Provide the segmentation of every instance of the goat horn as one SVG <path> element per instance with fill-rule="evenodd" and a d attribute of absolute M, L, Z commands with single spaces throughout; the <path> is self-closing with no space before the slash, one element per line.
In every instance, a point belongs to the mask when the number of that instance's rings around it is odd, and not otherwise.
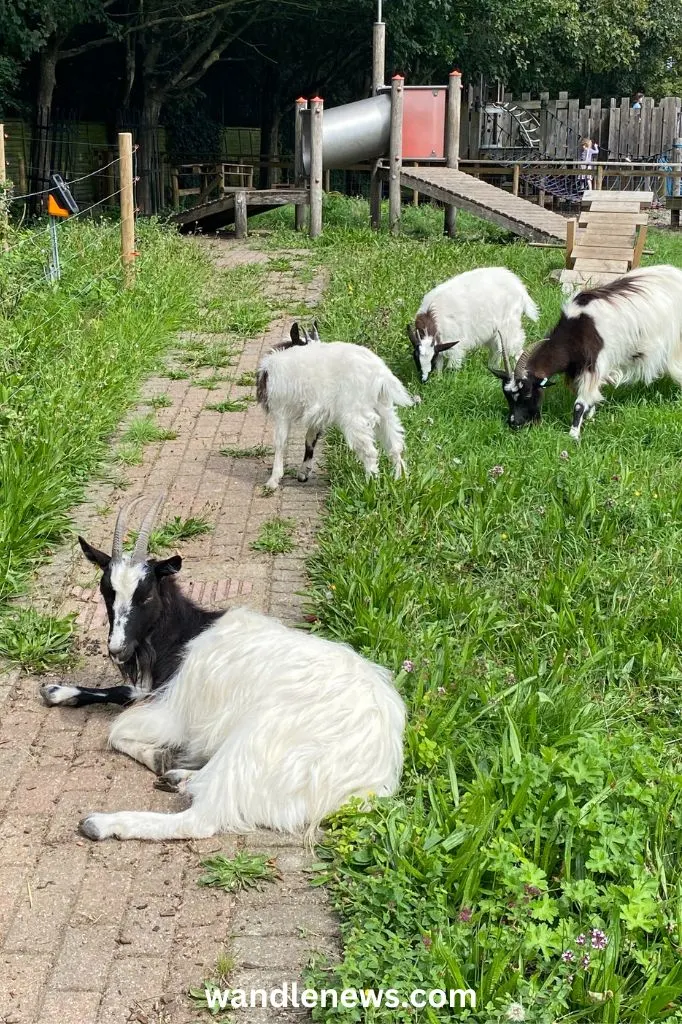
<path fill-rule="evenodd" d="M 123 544 L 125 537 L 127 525 L 127 519 L 130 513 L 133 509 L 143 498 L 139 497 L 130 502 L 119 511 L 115 525 L 114 534 L 112 545 L 112 559 L 117 559 L 121 557 L 123 553 Z"/>
<path fill-rule="evenodd" d="M 144 561 L 148 553 L 148 546 L 150 534 L 155 521 L 167 496 L 167 492 L 163 491 L 156 499 L 146 514 L 141 526 L 131 560 L 132 564 Z"/>
<path fill-rule="evenodd" d="M 523 350 L 517 361 L 514 371 L 514 378 L 519 381 L 527 376 L 527 365 L 530 354 Z"/>
<path fill-rule="evenodd" d="M 502 336 L 498 331 L 498 334 L 505 371 L 510 381 L 514 375 L 512 371 L 509 356 Z"/>

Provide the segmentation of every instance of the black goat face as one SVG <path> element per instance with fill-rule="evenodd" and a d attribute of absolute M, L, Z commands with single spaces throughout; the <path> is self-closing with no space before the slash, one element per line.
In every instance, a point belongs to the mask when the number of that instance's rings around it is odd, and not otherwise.
<path fill-rule="evenodd" d="M 146 639 L 161 615 L 162 607 L 160 584 L 163 577 L 176 573 L 181 569 L 182 560 L 179 554 L 164 560 L 149 558 L 142 561 L 132 561 L 128 554 L 115 559 L 90 545 L 79 536 L 79 543 L 88 560 L 99 566 L 104 571 L 99 586 L 106 605 L 109 622 L 108 650 L 113 661 L 120 666 L 133 658 L 138 648 Z"/>
<path fill-rule="evenodd" d="M 541 419 L 541 411 L 545 388 L 551 386 L 552 382 L 546 379 L 541 379 L 529 372 L 521 381 L 501 370 L 489 368 L 493 374 L 502 381 L 503 392 L 509 408 L 508 425 L 515 430 L 528 425 L 539 423 Z"/>

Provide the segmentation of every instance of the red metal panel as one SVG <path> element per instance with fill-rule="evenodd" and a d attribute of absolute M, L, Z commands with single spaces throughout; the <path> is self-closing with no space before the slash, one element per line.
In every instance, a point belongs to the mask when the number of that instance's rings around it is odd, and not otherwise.
<path fill-rule="evenodd" d="M 406 87 L 404 93 L 403 124 L 403 147 L 402 152 L 403 160 L 424 160 L 444 158 L 444 142 L 446 97 L 447 89 L 429 86 L 421 87 Z"/>

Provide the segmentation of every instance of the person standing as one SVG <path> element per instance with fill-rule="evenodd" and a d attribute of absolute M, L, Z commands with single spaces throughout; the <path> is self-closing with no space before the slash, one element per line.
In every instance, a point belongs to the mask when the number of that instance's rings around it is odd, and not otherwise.
<path fill-rule="evenodd" d="M 581 141 L 581 152 L 580 156 L 581 164 L 581 169 L 586 170 L 592 164 L 594 157 L 598 155 L 599 151 L 599 147 L 595 144 L 591 138 L 584 137 Z M 584 190 L 590 187 L 590 178 L 586 175 L 579 178 L 579 185 Z"/>

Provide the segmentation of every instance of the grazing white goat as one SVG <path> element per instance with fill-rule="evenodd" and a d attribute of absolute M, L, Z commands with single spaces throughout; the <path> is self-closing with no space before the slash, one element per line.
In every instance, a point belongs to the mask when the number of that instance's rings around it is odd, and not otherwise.
<path fill-rule="evenodd" d="M 513 429 L 540 420 L 543 393 L 555 374 L 563 373 L 577 392 L 570 435 L 578 440 L 584 419 L 593 417 L 597 405 L 603 400 L 602 386 L 638 382 L 649 384 L 666 374 L 682 386 L 682 269 L 667 265 L 637 269 L 604 286 L 581 292 L 565 304 L 559 321 L 551 333 L 529 353 L 522 353 L 512 372 L 509 360 L 505 359 L 505 371 L 491 371 L 502 379 L 504 394 L 509 407 L 509 424 Z"/>
<path fill-rule="evenodd" d="M 182 564 L 179 555 L 159 561 L 146 555 L 147 541 L 161 497 L 146 516 L 133 554 L 122 551 L 126 512 L 119 513 L 111 557 L 79 538 L 85 555 L 103 570 L 101 586 L 110 620 L 109 653 L 128 685 L 102 689 L 45 685 L 41 694 L 49 705 L 79 705 L 97 702 L 135 703 L 115 720 L 109 735 L 110 744 L 160 774 L 159 787 L 182 792 L 192 799 L 188 809 L 172 814 L 138 811 L 88 814 L 80 829 L 90 839 L 174 839 L 207 837 L 218 832 L 249 831 L 259 826 L 296 834 L 313 828 L 352 797 L 394 794 L 400 781 L 405 708 L 388 671 L 344 645 L 290 627 L 244 607 L 222 613 L 204 611 L 180 592 L 174 579 Z"/>
<path fill-rule="evenodd" d="M 275 491 L 283 475 L 287 440 L 293 426 L 300 425 L 306 430 L 304 459 L 297 476 L 300 482 L 307 481 L 310 472 L 315 446 L 323 432 L 333 425 L 340 429 L 347 443 L 361 461 L 368 475 L 378 474 L 378 453 L 375 441 L 376 435 L 392 462 L 395 477 L 399 478 L 405 470 L 403 459 L 404 431 L 394 406 L 411 406 L 421 400 L 412 397 L 379 356 L 364 347 L 344 342 L 321 343 L 315 329 L 310 344 L 301 343 L 298 325 L 294 323 L 291 333 L 292 342 L 277 348 L 262 359 L 257 376 L 257 396 L 260 403 L 273 420 L 275 451 L 272 473 L 265 486 Z"/>
<path fill-rule="evenodd" d="M 538 318 L 538 310 L 521 280 L 505 267 L 477 268 L 458 275 L 439 285 L 424 296 L 413 324 L 409 324 L 407 329 L 413 350 L 413 357 L 422 382 L 426 382 L 432 371 L 441 372 L 446 361 L 451 369 L 459 369 L 468 354 L 478 347 L 487 346 L 491 356 L 501 360 L 503 344 L 509 354 L 515 357 L 521 353 L 526 339 L 521 319 L 524 314 L 534 321 Z"/>

